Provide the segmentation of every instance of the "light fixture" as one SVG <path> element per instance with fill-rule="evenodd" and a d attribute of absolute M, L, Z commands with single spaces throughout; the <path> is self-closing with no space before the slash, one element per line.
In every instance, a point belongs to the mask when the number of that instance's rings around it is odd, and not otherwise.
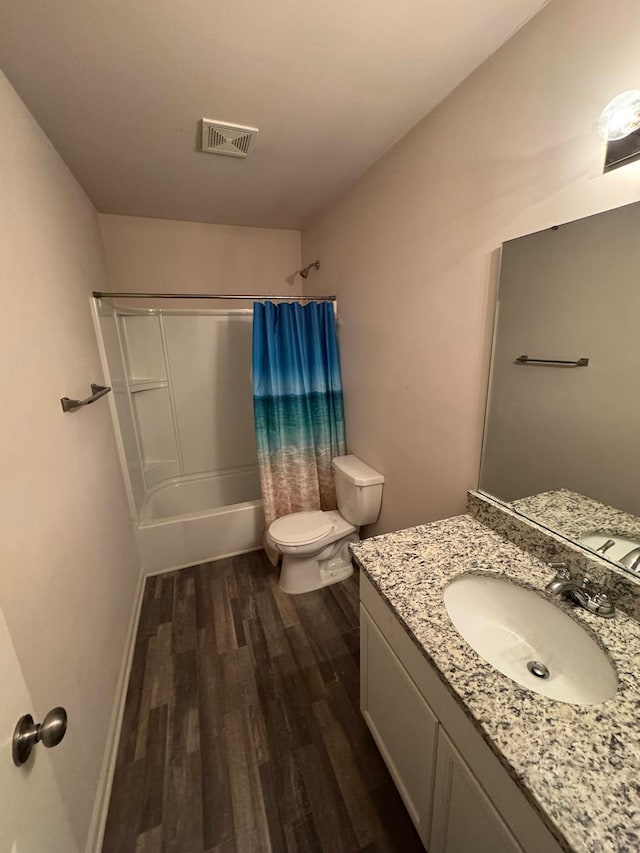
<path fill-rule="evenodd" d="M 640 128 L 640 90 L 628 90 L 617 95 L 604 108 L 598 120 L 598 132 L 605 141 L 613 141 L 622 139 Z"/>

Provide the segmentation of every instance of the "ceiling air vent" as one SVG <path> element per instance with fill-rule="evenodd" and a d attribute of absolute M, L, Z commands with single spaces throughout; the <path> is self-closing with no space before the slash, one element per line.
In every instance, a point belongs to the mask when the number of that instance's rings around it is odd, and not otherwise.
<path fill-rule="evenodd" d="M 201 149 L 205 152 L 243 158 L 247 156 L 254 137 L 260 131 L 256 128 L 220 122 L 203 118 L 202 123 Z"/>

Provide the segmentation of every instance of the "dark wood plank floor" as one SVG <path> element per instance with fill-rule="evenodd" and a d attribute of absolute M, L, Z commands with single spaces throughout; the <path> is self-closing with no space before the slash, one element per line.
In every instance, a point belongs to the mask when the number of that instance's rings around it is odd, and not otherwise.
<path fill-rule="evenodd" d="M 258 853 L 266 851 L 351 853 L 357 851 L 423 851 L 422 847 L 359 711 L 359 646 L 357 577 L 312 593 L 291 597 L 280 591 L 277 574 L 261 551 L 150 578 L 146 584 L 130 679 L 103 849 L 105 853 Z"/>

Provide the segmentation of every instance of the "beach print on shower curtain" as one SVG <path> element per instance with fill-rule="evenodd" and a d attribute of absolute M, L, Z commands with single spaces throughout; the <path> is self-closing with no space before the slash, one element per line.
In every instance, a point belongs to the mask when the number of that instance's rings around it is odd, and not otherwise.
<path fill-rule="evenodd" d="M 253 337 L 253 371 L 254 409 L 258 456 L 266 525 L 281 516 L 294 512 L 335 509 L 335 494 L 331 469 L 332 458 L 346 453 L 342 388 L 333 304 L 326 302 L 312 302 L 305 305 L 267 302 L 254 304 Z"/>

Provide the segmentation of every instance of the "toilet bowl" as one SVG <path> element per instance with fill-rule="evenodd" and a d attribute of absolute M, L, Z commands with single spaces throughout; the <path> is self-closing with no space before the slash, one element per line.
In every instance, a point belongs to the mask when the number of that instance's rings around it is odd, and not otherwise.
<path fill-rule="evenodd" d="M 273 521 L 266 534 L 268 545 L 283 556 L 279 585 L 286 593 L 295 594 L 311 591 L 348 578 L 353 572 L 349 544 L 359 540 L 359 526 L 375 521 L 379 515 L 382 493 L 383 476 L 353 455 L 334 458 L 332 468 L 335 479 L 338 510 L 301 512 L 289 514 Z"/>

